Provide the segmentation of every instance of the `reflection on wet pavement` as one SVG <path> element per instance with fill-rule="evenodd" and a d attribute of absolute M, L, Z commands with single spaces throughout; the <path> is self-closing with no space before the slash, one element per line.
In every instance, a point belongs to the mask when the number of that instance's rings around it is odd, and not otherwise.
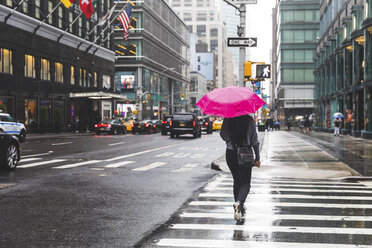
<path fill-rule="evenodd" d="M 297 135 L 283 132 L 267 133 L 262 151 L 263 167 L 253 169 L 252 188 L 245 205 L 247 212 L 244 223 L 236 223 L 233 217 L 233 211 L 232 176 L 227 173 L 222 173 L 207 185 L 181 209 L 180 213 L 168 223 L 164 230 L 157 233 L 143 247 L 283 247 L 329 247 L 333 248 L 354 247 L 372 247 L 372 183 L 367 181 L 359 182 L 344 181 L 339 178 L 357 174 L 337 158 L 324 151 L 317 146 L 304 140 Z"/>

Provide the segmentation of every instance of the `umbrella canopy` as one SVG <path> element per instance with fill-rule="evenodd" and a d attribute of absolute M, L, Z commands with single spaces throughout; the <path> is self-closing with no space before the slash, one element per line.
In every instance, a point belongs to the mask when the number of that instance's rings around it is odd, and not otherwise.
<path fill-rule="evenodd" d="M 342 113 L 338 112 L 336 113 L 334 113 L 333 116 L 334 120 L 336 118 L 344 118 L 344 115 Z"/>
<path fill-rule="evenodd" d="M 302 116 L 297 116 L 295 119 L 297 120 L 304 119 L 304 117 Z"/>
<path fill-rule="evenodd" d="M 230 118 L 249 114 L 254 113 L 261 107 L 266 104 L 266 103 L 251 90 L 249 88 L 243 87 L 232 86 L 230 87 L 215 89 L 209 93 L 203 96 L 196 104 L 201 110 L 205 114 Z"/>

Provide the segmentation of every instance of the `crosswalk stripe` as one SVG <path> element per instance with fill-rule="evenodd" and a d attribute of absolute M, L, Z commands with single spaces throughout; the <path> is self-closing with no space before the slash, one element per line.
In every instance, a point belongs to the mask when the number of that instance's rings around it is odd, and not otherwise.
<path fill-rule="evenodd" d="M 253 178 L 252 181 L 252 183 L 259 183 L 263 184 L 268 183 L 268 184 L 273 183 L 287 183 L 289 184 L 294 183 L 298 184 L 315 185 L 323 184 L 328 185 L 360 185 L 360 183 L 343 182 L 335 181 L 308 181 L 288 180 L 268 180 L 264 179 L 260 180 L 259 178 Z M 233 179 L 229 177 L 223 177 L 223 178 L 216 179 L 219 180 L 222 182 L 224 181 L 231 182 L 233 181 Z"/>
<path fill-rule="evenodd" d="M 53 159 L 55 160 L 50 160 L 46 161 L 33 163 L 22 165 L 17 166 L 17 168 L 26 168 L 37 167 L 37 166 L 49 164 L 62 162 L 67 160 L 63 159 Z"/>
<path fill-rule="evenodd" d="M 275 215 L 259 213 L 255 213 L 251 216 L 248 212 L 245 218 L 246 222 L 252 219 L 269 220 L 275 221 L 273 220 L 306 220 L 327 221 L 353 221 L 372 222 L 372 216 L 351 216 L 317 215 L 291 215 L 281 214 Z M 179 217 L 186 218 L 201 218 L 224 219 L 232 219 L 232 210 L 231 213 L 209 213 L 211 212 L 205 213 L 181 213 Z"/>
<path fill-rule="evenodd" d="M 343 196 L 313 195 L 306 195 L 296 194 L 298 195 L 290 194 L 249 194 L 247 199 L 265 198 L 266 200 L 270 200 L 270 198 L 274 198 L 295 199 L 321 199 L 330 200 L 328 199 L 337 200 L 368 200 L 372 201 L 372 196 Z M 221 198 L 228 198 L 233 197 L 233 194 L 225 193 L 201 193 L 200 192 L 199 197 Z"/>
<path fill-rule="evenodd" d="M 314 227 L 292 226 L 280 226 L 258 225 L 256 222 L 255 224 L 235 225 L 213 224 L 174 224 L 170 226 L 171 229 L 202 230 L 215 230 L 230 231 L 228 230 L 237 231 L 248 231 L 256 233 L 260 232 L 267 233 L 278 232 L 301 233 L 329 234 L 347 234 L 368 235 L 372 235 L 372 228 L 352 228 L 330 227 Z"/>
<path fill-rule="evenodd" d="M 50 152 L 37 154 L 27 155 L 22 155 L 22 158 L 37 157 L 38 156 L 51 155 L 49 154 L 53 153 L 53 151 L 48 151 Z"/>
<path fill-rule="evenodd" d="M 120 162 L 112 164 L 106 165 L 105 168 L 116 168 L 129 164 L 135 163 L 135 161 L 123 161 L 121 162 Z"/>
<path fill-rule="evenodd" d="M 67 164 L 65 165 L 54 167 L 52 168 L 55 169 L 65 169 L 72 168 L 84 165 L 97 163 L 99 162 L 103 162 L 99 160 L 89 160 L 91 161 L 86 161 L 78 163 Z"/>
<path fill-rule="evenodd" d="M 301 203 L 283 202 L 247 202 L 246 201 L 245 206 L 250 206 L 259 208 L 260 207 L 271 207 L 275 206 L 280 207 L 287 207 L 318 208 L 343 208 L 364 209 L 362 208 L 368 209 L 372 209 L 372 204 L 347 204 L 325 203 L 305 203 L 299 202 Z M 218 201 L 191 201 L 188 205 L 195 206 L 232 206 L 234 202 Z"/>
<path fill-rule="evenodd" d="M 353 186 L 347 185 L 318 185 L 310 184 L 306 185 L 300 184 L 286 184 L 266 183 L 265 184 L 259 183 L 251 183 L 252 187 L 276 187 L 287 188 L 285 187 L 292 188 L 338 188 L 357 189 L 367 189 L 369 188 L 365 185 L 357 185 Z M 224 186 L 228 186 L 232 187 L 233 185 L 233 183 L 219 183 L 219 185 Z"/>
<path fill-rule="evenodd" d="M 266 242 L 243 240 L 245 241 L 229 240 L 207 239 L 173 239 L 167 238 L 159 240 L 156 244 L 157 246 L 180 247 L 188 247 L 211 248 L 225 248 L 229 247 L 240 248 L 274 248 L 272 247 L 279 248 L 325 248 L 323 247 L 332 248 L 368 248 L 372 247 L 371 245 L 366 245 L 362 246 L 358 245 L 340 244 L 320 243 L 305 243 L 283 242 Z"/>
<path fill-rule="evenodd" d="M 187 164 L 183 167 L 177 170 L 172 171 L 174 172 L 186 172 L 190 171 L 196 167 L 200 165 L 198 164 L 193 163 L 189 163 Z"/>
<path fill-rule="evenodd" d="M 162 166 L 167 163 L 165 162 L 156 162 L 152 163 L 146 166 L 138 168 L 133 169 L 133 171 L 145 171 L 155 168 Z"/>
<path fill-rule="evenodd" d="M 109 162 L 122 159 L 135 156 L 151 152 L 167 148 L 177 145 L 175 144 L 171 145 L 165 146 L 164 147 L 160 147 L 152 149 L 139 152 L 125 155 L 112 158 L 108 159 L 104 160 Z"/>
<path fill-rule="evenodd" d="M 42 160 L 42 158 L 28 158 L 24 159 L 21 159 L 20 162 L 21 163 L 34 161 L 38 160 Z"/>
<path fill-rule="evenodd" d="M 302 192 L 323 193 L 357 193 L 362 194 L 360 193 L 367 194 L 372 194 L 372 190 L 346 190 L 338 189 L 340 190 L 332 189 L 328 189 L 330 190 L 324 189 L 300 189 L 284 188 L 277 187 L 273 188 L 269 188 L 265 189 L 261 188 L 253 188 L 252 193 L 263 193 L 279 191 L 284 192 Z M 220 191 L 232 190 L 232 187 L 224 187 L 208 186 L 204 189 L 211 191 L 213 190 Z"/>

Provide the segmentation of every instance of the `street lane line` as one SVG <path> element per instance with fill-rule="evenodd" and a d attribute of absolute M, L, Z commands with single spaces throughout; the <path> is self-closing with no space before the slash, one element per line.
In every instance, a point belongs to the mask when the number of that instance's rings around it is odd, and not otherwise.
<path fill-rule="evenodd" d="M 253 194 L 261 193 L 274 192 L 278 191 L 283 192 L 303 192 L 322 193 L 349 193 L 372 194 L 372 190 L 342 190 L 328 189 L 330 190 L 322 189 L 299 189 L 285 188 L 281 188 L 275 187 L 277 188 L 269 188 L 265 189 L 261 188 L 254 188 L 252 191 Z M 231 189 L 233 188 L 229 187 L 208 186 L 204 188 L 210 191 L 214 190 L 219 191 L 233 190 Z"/>
<path fill-rule="evenodd" d="M 27 158 L 25 159 L 21 158 L 20 163 L 29 162 L 31 161 L 42 160 L 42 158 Z"/>
<path fill-rule="evenodd" d="M 151 152 L 163 149 L 172 147 L 178 144 L 173 144 L 171 145 L 170 145 L 162 147 L 152 149 L 139 152 L 131 154 L 120 156 L 109 159 L 103 160 L 108 162 L 117 160 L 126 158 L 135 156 Z"/>
<path fill-rule="evenodd" d="M 39 156 L 49 155 L 50 154 L 54 152 L 52 151 L 47 152 L 49 153 L 42 153 L 38 154 L 28 155 L 22 156 L 22 158 L 27 158 Z"/>
<path fill-rule="evenodd" d="M 261 180 L 257 180 L 256 178 L 252 178 L 252 183 L 270 184 L 271 183 L 285 183 L 289 184 L 294 183 L 298 184 L 315 185 L 321 184 L 330 185 L 362 185 L 359 183 L 351 183 L 335 181 L 307 181 L 287 180 L 267 180 L 263 179 Z M 232 177 L 225 177 L 227 178 L 222 178 L 222 182 L 224 181 L 233 182 L 233 181 Z"/>
<path fill-rule="evenodd" d="M 212 239 L 177 239 L 165 238 L 159 240 L 156 244 L 157 246 L 180 247 L 187 247 L 210 248 L 227 248 L 231 247 L 236 248 L 274 248 L 272 247 L 279 248 L 325 248 L 323 247 L 332 248 L 371 248 L 371 245 L 355 245 L 343 244 L 321 243 L 305 243 L 283 242 L 273 242 L 241 240 L 234 240 Z"/>
<path fill-rule="evenodd" d="M 190 171 L 196 167 L 200 165 L 199 164 L 191 163 L 187 163 L 185 166 L 177 170 L 171 171 L 174 172 L 186 172 Z"/>
<path fill-rule="evenodd" d="M 51 168 L 53 169 L 65 169 L 72 168 L 84 165 L 97 163 L 99 162 L 103 162 L 100 160 L 89 160 L 91 161 L 86 161 L 78 163 L 68 164 L 60 166 L 54 167 Z"/>
<path fill-rule="evenodd" d="M 132 170 L 135 171 L 145 171 L 159 167 L 164 165 L 165 164 L 167 163 L 165 162 L 156 162 L 152 163 L 146 166 L 134 169 Z"/>
<path fill-rule="evenodd" d="M 270 188 L 275 186 L 281 188 L 287 188 L 285 187 L 292 188 L 338 188 L 357 189 L 367 189 L 369 188 L 365 185 L 352 186 L 340 185 L 341 186 L 333 185 L 319 185 L 321 186 L 316 185 L 312 185 L 292 184 L 275 184 L 270 183 L 264 184 L 255 183 L 251 183 L 252 187 L 270 187 Z M 233 183 L 218 183 L 223 186 L 227 186 L 232 187 L 233 185 Z"/>
<path fill-rule="evenodd" d="M 170 226 L 171 229 L 196 230 L 210 230 L 233 231 L 247 231 L 255 233 L 272 233 L 276 232 L 297 233 L 325 234 L 341 234 L 364 235 L 372 235 L 372 228 L 344 228 L 338 227 L 334 228 L 330 227 L 314 227 L 292 226 L 270 226 L 253 224 L 249 224 L 245 223 L 245 225 L 235 225 L 213 224 L 175 224 Z"/>
<path fill-rule="evenodd" d="M 120 162 L 112 164 L 106 165 L 105 168 L 117 168 L 128 164 L 135 163 L 135 161 L 123 161 L 121 162 Z"/>
<path fill-rule="evenodd" d="M 350 204 L 328 203 L 305 203 L 301 202 L 297 203 L 293 202 L 246 202 L 245 205 L 248 206 L 260 208 L 261 207 L 289 207 L 312 208 L 338 208 L 345 209 L 343 208 L 360 209 L 372 209 L 372 204 Z M 194 206 L 232 206 L 234 202 L 216 201 L 193 201 L 189 203 L 189 205 Z"/>
<path fill-rule="evenodd" d="M 265 220 L 275 221 L 276 220 L 303 220 L 326 221 L 353 221 L 372 222 L 372 216 L 344 216 L 322 215 L 295 215 L 277 214 L 279 215 L 264 214 L 253 212 L 247 212 L 245 219 L 246 221 L 250 221 L 254 219 Z M 181 213 L 179 217 L 186 218 L 201 218 L 222 219 L 232 219 L 233 213 L 213 213 L 207 212 L 209 213 Z"/>
<path fill-rule="evenodd" d="M 56 143 L 50 145 L 55 146 L 64 145 L 71 144 L 74 142 L 66 142 L 62 143 Z"/>
<path fill-rule="evenodd" d="M 62 162 L 67 160 L 63 159 L 55 159 L 53 160 L 46 161 L 40 162 L 32 163 L 24 165 L 17 166 L 17 168 L 26 168 L 37 167 L 37 166 L 49 164 Z"/>
<path fill-rule="evenodd" d="M 291 194 L 250 194 L 249 193 L 248 198 L 249 199 L 265 198 L 266 200 L 270 200 L 270 198 L 274 198 L 293 199 L 311 199 L 340 200 L 368 200 L 372 201 L 372 196 L 343 196 L 313 195 L 296 194 L 298 195 Z M 205 197 L 214 198 L 229 198 L 233 197 L 233 193 L 200 193 L 199 196 L 201 198 Z"/>
<path fill-rule="evenodd" d="M 126 142 L 117 142 L 119 143 L 114 143 L 107 145 L 109 146 L 113 146 L 123 144 Z"/>

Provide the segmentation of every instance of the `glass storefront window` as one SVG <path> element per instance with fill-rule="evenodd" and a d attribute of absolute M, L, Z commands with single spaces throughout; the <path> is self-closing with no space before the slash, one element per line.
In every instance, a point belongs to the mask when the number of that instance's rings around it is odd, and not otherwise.
<path fill-rule="evenodd" d="M 48 99 L 42 99 L 40 102 L 41 107 L 46 107 L 48 113 L 48 117 L 47 126 L 49 126 L 52 122 L 52 108 L 51 101 Z"/>
<path fill-rule="evenodd" d="M 25 99 L 25 104 L 24 102 L 25 110 L 25 122 L 26 128 L 31 128 L 36 126 L 36 105 L 37 107 L 36 100 L 34 99 Z"/>
<path fill-rule="evenodd" d="M 75 68 L 76 67 L 72 66 L 70 68 L 70 83 L 71 85 L 75 85 Z"/>
<path fill-rule="evenodd" d="M 24 75 L 25 77 L 34 78 L 35 78 L 35 57 L 31 55 L 27 55 L 26 53 L 25 58 Z"/>
<path fill-rule="evenodd" d="M 49 60 L 45 59 L 41 59 L 40 75 L 40 79 L 43 80 L 51 81 L 50 80 L 50 64 Z"/>
<path fill-rule="evenodd" d="M 104 73 L 103 78 L 103 83 L 102 87 L 108 89 L 112 88 L 111 87 L 111 77 L 109 75 L 105 75 Z"/>
<path fill-rule="evenodd" d="M 63 83 L 63 64 L 58 62 L 56 62 L 55 65 L 55 81 L 58 82 L 59 82 Z"/>

